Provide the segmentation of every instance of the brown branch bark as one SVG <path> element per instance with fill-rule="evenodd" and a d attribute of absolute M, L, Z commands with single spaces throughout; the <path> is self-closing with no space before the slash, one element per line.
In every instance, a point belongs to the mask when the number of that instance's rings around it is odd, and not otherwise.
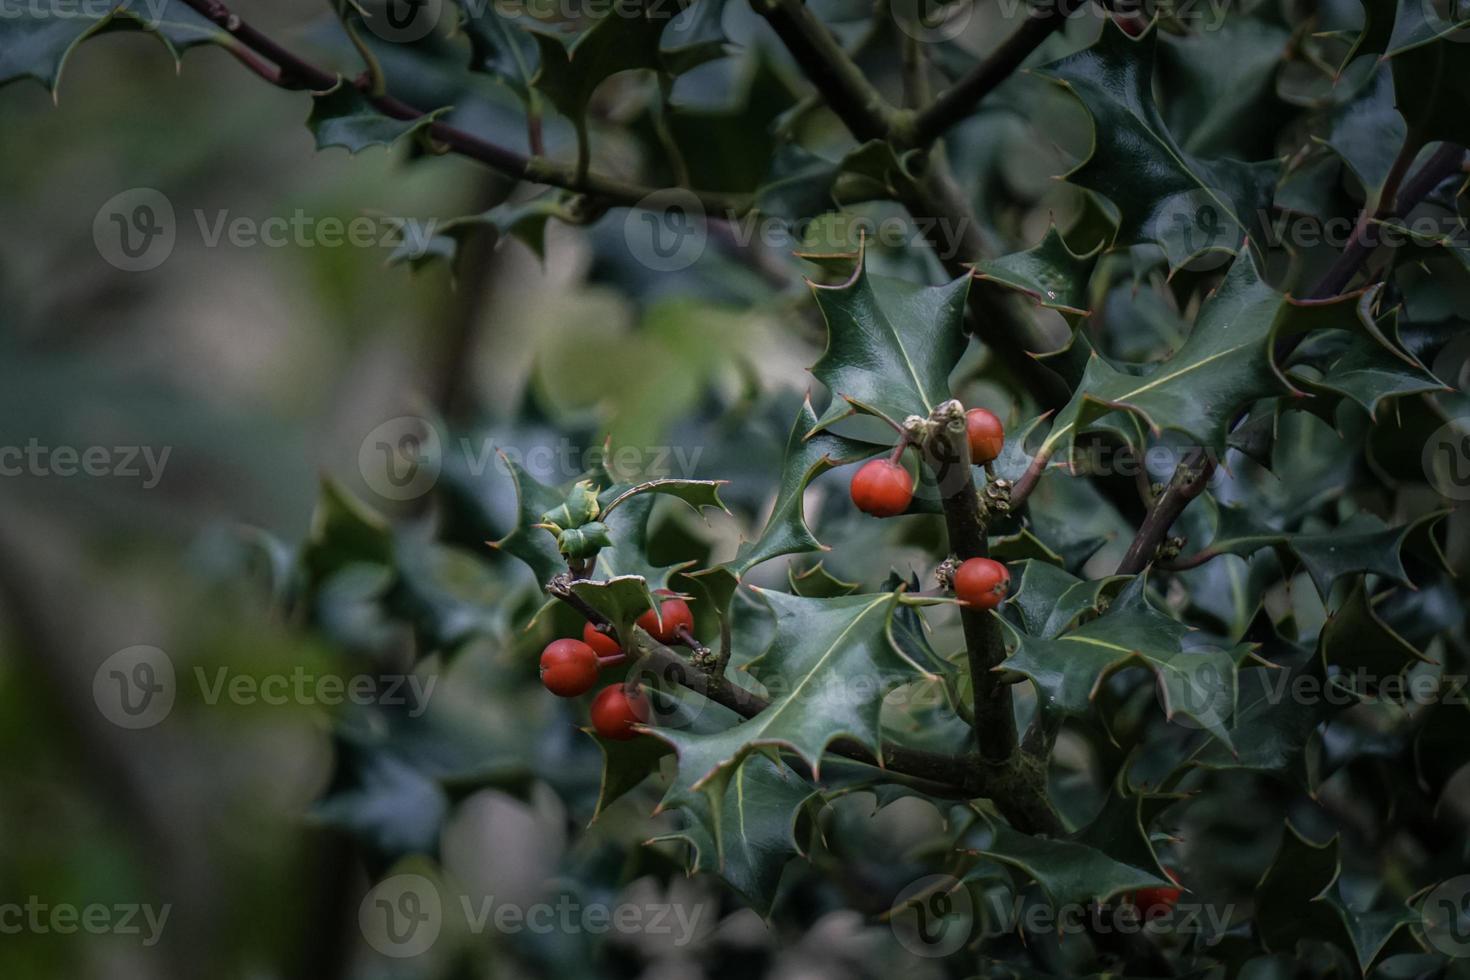
<path fill-rule="evenodd" d="M 1031 10 L 1022 26 L 1005 39 L 998 48 L 919 114 L 915 120 L 912 134 L 914 143 L 921 146 L 930 144 L 951 127 L 968 116 L 985 97 L 1016 71 L 1028 56 L 1065 23 L 1067 19 L 1085 0 L 1062 0 L 1046 10 Z"/>
<path fill-rule="evenodd" d="M 1115 574 L 1124 575 L 1138 574 L 1149 564 L 1175 521 L 1192 500 L 1203 492 L 1216 468 L 1216 460 L 1202 449 L 1195 449 L 1177 466 L 1168 485 L 1151 508 Z"/>
<path fill-rule="evenodd" d="M 436 121 L 427 126 L 429 136 L 455 153 L 479 161 L 511 177 L 589 195 L 605 206 L 632 206 L 661 189 L 594 173 L 581 173 L 576 169 L 539 156 L 525 156 L 445 123 Z M 337 75 L 297 56 L 243 20 L 219 0 L 183 0 L 190 7 L 217 25 L 246 49 L 274 64 L 280 70 L 273 79 L 256 58 L 246 63 L 257 74 L 285 89 L 330 90 L 342 80 Z M 708 215 L 742 215 L 752 204 L 745 196 L 690 190 Z M 389 95 L 375 96 L 364 90 L 364 96 L 382 113 L 403 121 L 424 117 L 425 112 Z"/>

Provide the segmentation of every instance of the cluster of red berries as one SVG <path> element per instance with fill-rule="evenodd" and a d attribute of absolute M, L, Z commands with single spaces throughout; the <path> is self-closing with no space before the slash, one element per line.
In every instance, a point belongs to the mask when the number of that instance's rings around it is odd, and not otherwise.
<path fill-rule="evenodd" d="M 860 467 L 851 480 L 850 493 L 854 504 L 865 513 L 879 517 L 892 517 L 906 512 L 911 504 L 914 487 L 913 478 L 895 454 L 892 458 L 872 460 Z M 972 464 L 988 464 L 998 457 L 1004 445 L 1004 428 L 999 418 L 987 410 L 976 408 L 966 412 L 966 426 Z"/>
<path fill-rule="evenodd" d="M 894 453 L 894 457 L 869 461 L 854 474 L 850 488 L 851 497 L 858 508 L 868 514 L 880 517 L 896 516 L 908 510 L 913 498 L 913 479 Z M 995 608 L 1004 600 L 1009 584 L 1009 572 L 1002 563 L 986 558 L 972 558 L 961 564 L 954 572 L 952 584 L 957 597 L 967 605 L 984 610 Z M 1004 445 L 1004 428 L 998 417 L 985 409 L 975 408 L 966 412 L 966 429 L 972 463 L 982 465 L 990 463 L 1000 455 Z"/>
<path fill-rule="evenodd" d="M 544 687 L 557 696 L 569 698 L 583 695 L 595 685 L 600 669 L 624 662 L 624 652 L 615 639 L 588 622 L 584 627 L 581 640 L 566 638 L 555 640 L 543 650 L 540 660 L 540 677 Z M 619 682 L 604 687 L 593 700 L 589 714 L 594 728 L 603 739 L 630 740 L 637 734 L 632 726 L 648 722 L 651 713 L 649 701 L 641 689 Z M 662 643 L 673 643 L 693 628 L 694 620 L 688 604 L 668 589 L 656 593 L 663 598 L 656 612 L 651 608 L 636 620 L 637 626 Z"/>

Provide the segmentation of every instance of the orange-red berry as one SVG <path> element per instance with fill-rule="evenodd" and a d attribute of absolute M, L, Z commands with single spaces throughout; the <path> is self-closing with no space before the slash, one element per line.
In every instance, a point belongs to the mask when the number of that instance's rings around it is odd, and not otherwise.
<path fill-rule="evenodd" d="M 1178 887 L 1158 886 L 1138 890 L 1132 893 L 1131 900 L 1146 921 L 1166 915 L 1174 908 L 1182 894 L 1182 889 Z M 1169 878 L 1177 883 L 1179 879 L 1174 869 L 1166 867 L 1165 871 Z"/>
<path fill-rule="evenodd" d="M 896 516 L 905 512 L 911 503 L 913 495 L 913 480 L 906 468 L 896 462 L 886 459 L 876 459 L 866 463 L 853 475 L 850 487 L 851 498 L 858 509 L 873 516 L 882 517 Z"/>
<path fill-rule="evenodd" d="M 1005 565 L 988 558 L 971 558 L 962 563 L 954 574 L 953 586 L 956 596 L 968 605 L 981 609 L 993 609 L 1003 601 L 1006 595 L 1010 577 Z"/>
<path fill-rule="evenodd" d="M 687 602 L 668 589 L 659 589 L 654 595 L 672 597 L 659 602 L 657 614 L 652 608 L 637 618 L 636 624 L 660 642 L 666 644 L 674 643 L 679 637 L 680 627 L 693 631 L 694 620 Z"/>
<path fill-rule="evenodd" d="M 576 697 L 588 691 L 595 684 L 598 673 L 598 657 L 590 645 L 575 639 L 559 639 L 549 644 L 543 651 L 540 661 L 540 675 L 543 685 L 554 694 L 563 697 Z"/>
<path fill-rule="evenodd" d="M 602 632 L 589 622 L 584 625 L 583 634 L 583 642 L 593 649 L 598 658 L 604 659 L 620 655 L 624 652 L 615 639 L 606 633 Z"/>
<path fill-rule="evenodd" d="M 982 408 L 975 408 L 966 412 L 966 427 L 972 462 L 976 464 L 988 464 L 999 456 L 1004 446 L 1004 428 L 999 418 L 992 413 Z"/>
<path fill-rule="evenodd" d="M 604 738 L 614 740 L 628 740 L 639 734 L 633 730 L 633 725 L 647 722 L 651 715 L 649 700 L 641 690 L 628 691 L 624 684 L 616 683 L 606 687 L 595 697 L 590 710 L 591 721 L 596 732 Z"/>

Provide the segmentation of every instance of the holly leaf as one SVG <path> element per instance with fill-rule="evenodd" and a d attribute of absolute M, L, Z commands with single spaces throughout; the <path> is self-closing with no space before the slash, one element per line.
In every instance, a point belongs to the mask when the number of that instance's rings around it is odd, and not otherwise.
<path fill-rule="evenodd" d="M 1105 196 L 1118 208 L 1121 218 L 1116 241 L 1119 245 L 1155 244 L 1163 250 L 1171 269 L 1209 251 L 1235 252 L 1247 236 L 1262 240 L 1257 216 L 1269 209 L 1277 171 L 1275 161 L 1250 164 L 1227 158 L 1208 159 L 1188 153 L 1168 130 L 1152 94 L 1158 31 L 1150 31 L 1135 41 L 1111 21 L 1093 46 L 1040 69 L 1041 74 L 1057 82 L 1078 98 L 1093 119 L 1094 145 L 1089 157 L 1064 176 L 1069 181 Z"/>
<path fill-rule="evenodd" d="M 610 514 L 625 503 L 642 495 L 662 495 L 681 500 L 702 515 L 704 509 L 710 508 L 729 513 L 719 496 L 720 487 L 727 485 L 728 481 L 721 480 L 655 479 L 632 485 L 619 485 L 608 488 L 599 495 L 602 506 L 602 519 L 606 520 Z"/>
<path fill-rule="evenodd" d="M 694 0 L 670 21 L 660 37 L 659 50 L 663 65 L 672 74 L 677 76 L 725 55 L 730 45 L 722 23 L 726 0 Z"/>
<path fill-rule="evenodd" d="M 314 588 L 331 575 L 352 564 L 391 566 L 394 562 L 394 543 L 391 530 L 385 518 L 333 480 L 325 478 L 312 520 L 308 539 L 299 557 L 309 589 Z"/>
<path fill-rule="evenodd" d="M 618 636 L 625 639 L 631 636 L 634 621 L 641 615 L 654 607 L 654 601 L 647 580 L 641 576 L 631 575 L 622 575 L 600 580 L 577 580 L 570 585 L 571 591 L 598 612 L 615 627 Z"/>
<path fill-rule="evenodd" d="M 1029 559 L 1022 562 L 1017 585 L 1003 607 L 1003 615 L 1027 635 L 1044 639 L 1055 638 L 1071 626 L 1081 615 L 1099 608 L 1105 590 L 1122 579 L 1083 580 L 1046 561 Z"/>
<path fill-rule="evenodd" d="M 846 582 L 835 577 L 827 570 L 821 561 L 802 572 L 797 572 L 794 567 L 788 567 L 788 582 L 793 594 L 809 598 L 829 598 L 856 594 L 861 588 L 861 582 Z"/>
<path fill-rule="evenodd" d="M 996 821 L 990 823 L 990 841 L 972 852 L 1016 868 L 1039 885 L 1055 907 L 1084 908 L 1139 888 L 1168 886 L 1172 883 L 1158 874 L 1116 860 L 1094 847 L 1076 840 L 1051 839 L 1026 835 Z"/>
<path fill-rule="evenodd" d="M 1178 430 L 1202 446 L 1223 452 L 1231 421 L 1245 408 L 1268 395 L 1294 392 L 1274 360 L 1273 348 L 1277 339 L 1320 328 L 1364 330 L 1356 315 L 1356 294 L 1323 301 L 1300 301 L 1276 292 L 1261 278 L 1250 255 L 1239 256 L 1220 285 L 1206 301 L 1188 338 L 1169 360 L 1134 373 L 1114 366 L 1094 352 L 1089 358 L 1081 383 L 1072 399 L 1058 414 L 1052 430 L 1038 452 L 1049 454 L 1064 440 L 1070 442 L 1111 413 L 1123 410 L 1139 418 L 1156 435 L 1167 429 Z M 1120 436 L 1136 442 L 1121 429 Z"/>
<path fill-rule="evenodd" d="M 1350 674 L 1360 672 L 1370 678 L 1381 678 L 1391 676 L 1416 663 L 1433 662 L 1395 631 L 1379 617 L 1363 580 L 1359 579 L 1343 605 L 1329 616 L 1319 639 L 1320 652 L 1325 664 L 1337 667 Z"/>
<path fill-rule="evenodd" d="M 390 147 L 400 139 L 426 129 L 443 110 L 406 120 L 395 119 L 382 113 L 352 84 L 340 80 L 335 87 L 325 92 L 313 93 L 313 107 L 306 124 L 315 137 L 318 150 L 340 145 L 353 154 L 373 146 Z"/>
<path fill-rule="evenodd" d="M 1315 696 L 1298 697 L 1293 694 L 1300 690 L 1322 691 L 1327 680 L 1321 659 L 1310 650 L 1294 650 L 1284 660 L 1253 664 L 1238 672 L 1239 701 L 1232 732 L 1232 752 L 1218 742 L 1203 742 L 1189 759 L 1192 765 L 1207 769 L 1245 769 L 1290 774 L 1300 786 L 1308 786 L 1310 778 L 1304 752 L 1311 736 L 1330 708 L 1326 698 Z"/>
<path fill-rule="evenodd" d="M 1029 249 L 978 262 L 975 267 L 977 279 L 1027 294 L 1042 307 L 1079 317 L 1091 313 L 1089 288 L 1092 272 L 1103 247 L 1100 243 L 1084 255 L 1075 254 L 1055 227 L 1051 224 L 1041 242 Z"/>
<path fill-rule="evenodd" d="M 464 243 L 470 236 L 487 231 L 496 235 L 496 248 L 512 237 L 519 240 L 544 260 L 546 226 L 554 218 L 574 225 L 582 219 L 574 196 L 555 190 L 527 201 L 507 201 L 478 214 L 441 221 L 414 222 L 406 226 L 402 241 L 389 256 L 389 265 L 407 263 L 416 270 L 438 259 L 454 265 Z"/>
<path fill-rule="evenodd" d="M 885 693 L 908 680 L 934 677 L 903 653 L 893 637 L 893 618 L 901 597 L 896 592 L 823 599 L 806 598 L 756 589 L 775 613 L 775 633 L 769 648 L 746 667 L 772 694 L 771 704 L 755 716 L 716 734 L 697 734 L 656 727 L 654 733 L 672 743 L 679 758 L 680 781 L 711 794 L 717 805 L 735 765 L 756 749 L 789 749 L 819 776 L 821 756 L 832 740 L 847 736 L 877 753 L 882 749 L 879 717 Z M 850 683 L 852 678 L 863 678 L 861 686 Z"/>
<path fill-rule="evenodd" d="M 512 478 L 517 497 L 516 522 L 511 531 L 500 539 L 489 543 L 491 547 L 510 554 L 530 567 L 539 585 L 543 585 L 567 568 L 566 563 L 558 551 L 555 537 L 544 529 L 536 527 L 543 515 L 565 501 L 565 495 L 553 488 L 540 483 L 505 453 L 501 452 L 500 457 Z"/>
<path fill-rule="evenodd" d="M 776 499 L 765 525 L 755 539 L 742 542 L 735 557 L 727 566 L 739 578 L 759 564 L 784 555 L 831 550 L 816 538 L 807 523 L 804 511 L 804 498 L 807 487 L 818 477 L 832 468 L 861 460 L 883 451 L 884 447 L 817 430 L 819 423 L 809 397 L 804 401 L 788 437 Z"/>
<path fill-rule="evenodd" d="M 1385 58 L 1390 59 L 1398 105 L 1417 143 L 1445 141 L 1462 146 L 1470 145 L 1470 78 L 1462 69 L 1465 41 L 1470 38 L 1470 20 L 1461 3 L 1420 0 L 1400 0 Z"/>
<path fill-rule="evenodd" d="M 1288 822 L 1273 862 L 1256 888 L 1256 921 L 1263 944 L 1270 950 L 1292 953 L 1301 939 L 1318 939 L 1352 950 L 1360 970 L 1365 976 L 1400 929 L 1422 921 L 1420 915 L 1406 906 L 1376 911 L 1361 911 L 1350 908 L 1337 893 L 1336 885 L 1340 871 L 1338 837 L 1319 845 L 1307 839 Z"/>
<path fill-rule="evenodd" d="M 813 786 L 784 764 L 763 754 L 752 754 L 736 766 L 726 782 L 725 790 L 716 798 L 675 781 L 659 808 L 679 810 L 687 820 L 682 830 L 653 838 L 650 842 L 677 840 L 689 846 L 688 871 L 718 873 L 760 916 L 770 916 L 782 873 L 788 862 L 802 853 L 795 838 L 795 823 L 807 801 L 817 792 Z"/>
<path fill-rule="evenodd" d="M 132 0 L 102 2 L 59 7 L 16 5 L 0 16 L 0 86 L 22 78 L 34 78 L 55 93 L 59 86 L 64 67 L 77 46 L 86 39 L 110 31 L 141 30 L 159 39 L 177 62 L 185 49 L 201 44 L 229 42 L 228 36 L 216 25 L 179 0 L 153 0 L 145 5 Z"/>
<path fill-rule="evenodd" d="M 540 68 L 534 79 L 534 87 L 544 94 L 555 108 L 579 127 L 584 127 L 587 107 L 595 90 L 603 81 L 621 72 L 640 69 L 659 70 L 659 37 L 667 23 L 650 8 L 627 11 L 608 13 L 597 20 L 569 44 L 559 37 L 538 31 L 530 32 L 539 50 Z"/>
<path fill-rule="evenodd" d="M 527 100 L 531 83 L 539 67 L 539 53 L 537 43 L 528 32 L 521 29 L 517 22 L 522 18 L 503 15 L 493 0 L 479 2 L 456 0 L 462 11 L 461 26 L 470 42 L 472 70 L 488 74 Z"/>
<path fill-rule="evenodd" d="M 1329 130 L 1324 142 L 1346 163 L 1366 189 L 1370 199 L 1376 199 L 1404 141 L 1407 127 L 1396 106 L 1393 73 L 1387 65 L 1377 65 L 1354 97 L 1334 109 L 1328 117 Z"/>
<path fill-rule="evenodd" d="M 1186 649 L 1187 626 L 1158 612 L 1146 599 L 1144 579 L 1139 576 L 1126 587 L 1103 616 L 1050 639 L 1018 633 L 1018 648 L 1001 666 L 1031 678 L 1046 711 L 1073 716 L 1088 716 L 1104 680 L 1127 665 L 1144 666 L 1154 675 L 1166 717 L 1184 716 L 1229 746 L 1231 741 L 1227 724 L 1235 709 L 1237 692 L 1236 665 L 1246 647 L 1228 651 L 1210 648 Z"/>
<path fill-rule="evenodd" d="M 823 429 L 857 411 L 878 415 L 897 425 L 910 415 L 927 416 L 939 404 L 949 399 L 949 376 L 968 343 L 961 327 L 970 278 L 966 275 L 942 286 L 927 287 L 869 274 L 862 260 L 850 280 L 838 286 L 812 286 L 828 328 L 828 347 L 811 372 L 831 390 L 834 400 L 812 430 Z"/>
<path fill-rule="evenodd" d="M 1292 34 L 1281 26 L 1255 16 L 1228 17 L 1213 30 L 1176 35 L 1159 33 L 1158 55 L 1164 118 L 1185 152 L 1254 159 L 1275 154 L 1269 135 L 1285 121 L 1287 106 L 1276 96 L 1276 76 L 1286 60 L 1286 49 Z"/>
<path fill-rule="evenodd" d="M 1324 899 L 1339 874 L 1337 838 L 1321 845 L 1308 841 L 1289 822 L 1285 828 L 1278 851 L 1255 890 L 1257 913 L 1255 919 L 1263 943 L 1268 950 L 1290 952 L 1301 938 L 1325 938 L 1329 941 L 1340 941 L 1342 924 Z"/>

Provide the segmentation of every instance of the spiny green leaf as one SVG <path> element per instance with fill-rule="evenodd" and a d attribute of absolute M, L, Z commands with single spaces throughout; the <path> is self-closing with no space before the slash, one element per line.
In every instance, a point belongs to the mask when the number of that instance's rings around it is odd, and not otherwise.
<path fill-rule="evenodd" d="M 470 40 L 472 69 L 487 73 L 526 99 L 533 79 L 539 66 L 539 54 L 536 41 L 517 22 L 524 19 L 503 15 L 494 0 L 475 1 L 455 0 L 462 9 L 461 26 Z"/>
<path fill-rule="evenodd" d="M 770 647 L 747 668 L 774 694 L 770 705 L 754 717 L 716 734 L 693 734 L 659 728 L 655 733 L 673 743 L 679 757 L 680 779 L 718 795 L 732 768 L 751 751 L 761 748 L 789 748 L 816 772 L 828 743 L 846 735 L 877 752 L 880 747 L 879 717 L 883 696 L 895 686 L 917 676 L 931 676 L 901 652 L 892 636 L 892 620 L 900 598 L 895 592 L 815 600 L 758 589 L 776 615 L 776 631 Z"/>
<path fill-rule="evenodd" d="M 1385 623 L 1377 614 L 1363 580 L 1359 579 L 1343 605 L 1330 616 L 1319 640 L 1320 651 L 1325 663 L 1352 672 L 1362 671 L 1371 679 L 1380 679 L 1394 675 L 1417 662 L 1430 662 L 1427 657 Z"/>
<path fill-rule="evenodd" d="M 315 136 L 318 150 L 339 145 L 354 154 L 372 146 L 390 147 L 401 138 L 424 130 L 432 123 L 436 113 L 427 114 L 410 120 L 398 120 L 383 114 L 349 82 L 340 81 L 333 89 L 313 95 L 313 107 L 306 124 Z"/>
<path fill-rule="evenodd" d="M 227 42 L 226 33 L 179 0 L 115 0 L 111 2 L 69 5 L 37 5 L 32 14 L 20 3 L 7 8 L 0 18 L 0 85 L 22 78 L 35 78 L 54 92 L 58 88 L 65 65 L 82 40 L 114 30 L 143 30 L 158 38 L 177 61 L 182 51 L 198 44 Z"/>
<path fill-rule="evenodd" d="M 438 259 L 453 265 L 465 240 L 474 234 L 488 232 L 497 236 L 496 247 L 512 236 L 527 246 L 540 258 L 544 259 L 546 226 L 551 219 L 577 224 L 582 218 L 574 197 L 561 191 L 553 191 L 526 201 L 506 201 L 479 214 L 440 221 L 413 222 L 406 227 L 403 240 L 388 257 L 390 266 L 407 262 L 414 268 L 420 268 Z"/>
<path fill-rule="evenodd" d="M 1025 293 L 1043 307 L 1080 316 L 1090 313 L 1089 283 L 1101 246 L 1084 255 L 1074 254 L 1053 224 L 1041 241 L 1030 249 L 978 262 L 975 267 L 979 279 Z"/>
<path fill-rule="evenodd" d="M 626 575 L 600 580 L 579 580 L 571 584 L 571 591 L 591 606 L 615 627 L 618 636 L 622 638 L 630 637 L 634 620 L 654 606 L 653 597 L 646 580 L 638 576 Z"/>
<path fill-rule="evenodd" d="M 1039 884 L 1055 907 L 1086 907 L 1135 889 L 1170 885 L 1169 881 L 1153 872 L 1115 860 L 1096 848 L 1074 840 L 1050 839 L 1023 834 L 995 820 L 990 827 L 990 842 L 975 852 L 1016 868 Z"/>
<path fill-rule="evenodd" d="M 1106 196 L 1122 213 L 1117 244 L 1152 243 L 1162 247 L 1172 269 L 1207 251 L 1236 251 L 1248 234 L 1260 239 L 1257 216 L 1269 208 L 1277 167 L 1275 161 L 1249 164 L 1226 158 L 1206 159 L 1185 152 L 1169 131 L 1151 94 L 1158 31 L 1150 31 L 1137 41 L 1109 21 L 1096 45 L 1043 68 L 1041 73 L 1063 85 L 1081 101 L 1093 119 L 1094 143 L 1091 155 L 1065 178 Z"/>
<path fill-rule="evenodd" d="M 1071 440 L 1113 411 L 1124 410 L 1140 417 L 1155 434 L 1167 429 L 1179 430 L 1203 446 L 1222 451 L 1231 422 L 1241 410 L 1263 397 L 1292 391 L 1275 362 L 1272 348 L 1277 339 L 1318 328 L 1364 330 L 1356 316 L 1356 295 L 1321 301 L 1297 301 L 1274 291 L 1260 276 L 1250 255 L 1240 255 L 1217 290 L 1206 301 L 1186 342 L 1170 359 L 1140 375 L 1119 370 L 1094 353 L 1076 393 L 1059 415 L 1041 450 L 1050 453 L 1065 440 Z"/>
<path fill-rule="evenodd" d="M 540 483 L 511 458 L 501 452 L 500 457 L 512 477 L 517 496 L 517 516 L 515 525 L 507 535 L 489 545 L 519 559 L 530 567 L 538 584 L 543 585 L 567 568 L 565 561 L 559 553 L 554 536 L 543 529 L 533 526 L 540 522 L 541 515 L 561 504 L 565 498 L 559 491 Z"/>
<path fill-rule="evenodd" d="M 828 348 L 811 371 L 832 392 L 832 403 L 814 428 L 821 429 L 859 410 L 879 415 L 898 425 L 909 415 L 926 415 L 950 397 L 948 378 L 968 342 L 961 328 L 970 277 L 961 277 L 943 286 L 925 287 L 871 275 L 861 265 L 851 280 L 839 286 L 814 286 L 814 293 L 828 325 Z"/>
<path fill-rule="evenodd" d="M 832 468 L 862 460 L 886 448 L 825 432 L 812 432 L 819 427 L 817 417 L 808 398 L 803 403 L 788 438 L 777 495 L 770 515 L 762 531 L 752 540 L 743 542 L 728 566 L 737 577 L 742 576 L 761 563 L 783 555 L 827 550 L 807 526 L 803 505 L 805 491 L 812 481 Z"/>
<path fill-rule="evenodd" d="M 602 503 L 604 516 L 631 500 L 641 495 L 660 495 L 673 497 L 687 504 L 697 512 L 702 513 L 705 508 L 712 508 L 729 513 L 719 497 L 719 489 L 729 481 L 717 480 L 655 479 L 633 485 L 618 485 L 604 490 L 600 496 Z"/>
<path fill-rule="evenodd" d="M 626 10 L 605 14 L 568 44 L 562 38 L 538 31 L 531 33 L 539 49 L 540 67 L 533 85 L 566 117 L 581 125 L 593 92 L 603 81 L 622 71 L 659 68 L 659 37 L 667 23 L 664 19 L 653 17 L 652 8 L 639 8 L 629 17 Z"/>
<path fill-rule="evenodd" d="M 686 817 L 686 826 L 677 832 L 657 837 L 653 841 L 680 840 L 690 846 L 689 872 L 717 873 L 762 916 L 770 916 L 783 870 L 788 862 L 802 853 L 795 839 L 794 826 L 806 802 L 816 793 L 814 787 L 781 762 L 759 753 L 751 755 L 734 768 L 717 797 L 675 784 L 659 807 L 677 809 Z"/>
<path fill-rule="evenodd" d="M 1104 680 L 1122 667 L 1134 664 L 1146 667 L 1156 678 L 1165 715 L 1187 717 L 1229 746 L 1228 722 L 1236 707 L 1236 664 L 1247 647 L 1228 651 L 1208 648 L 1186 649 L 1184 641 L 1189 628 L 1155 610 L 1146 598 L 1143 578 L 1137 578 L 1114 600 L 1106 614 L 1052 639 L 1019 634 L 1017 650 L 1003 663 L 1004 668 L 1024 674 L 1036 684 L 1043 711 L 1078 716 L 1090 715 L 1097 691 Z"/>

